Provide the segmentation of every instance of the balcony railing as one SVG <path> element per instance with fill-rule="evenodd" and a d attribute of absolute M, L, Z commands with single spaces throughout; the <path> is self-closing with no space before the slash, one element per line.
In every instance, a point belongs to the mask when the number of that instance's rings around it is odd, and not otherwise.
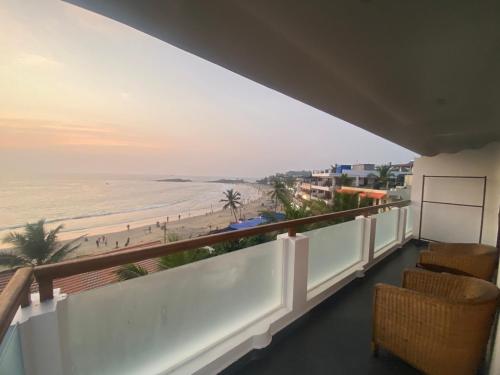
<path fill-rule="evenodd" d="M 28 306 L 19 310 L 0 348 L 0 372 L 21 362 L 41 373 L 61 374 L 70 373 L 191 373 L 201 369 L 215 373 L 251 349 L 266 346 L 274 334 L 326 298 L 407 241 L 411 236 L 408 201 L 387 204 L 269 224 L 253 228 L 205 236 L 148 248 L 127 250 L 36 267 L 34 273 L 39 285 L 39 296 L 34 295 L 31 307 L 27 297 L 32 275 L 32 269 L 19 269 L 0 297 L 0 325 L 5 333 L 19 305 Z M 55 279 L 111 267 L 250 236 L 277 231 L 287 231 L 272 241 L 164 271 L 68 296 L 53 295 L 53 283 Z M 297 234 L 304 226 L 339 219 L 354 219 L 339 224 L 331 225 Z M 24 352 L 25 347 L 37 347 L 37 352 Z M 47 362 L 43 352 L 52 353 L 53 359 Z M 19 337 L 31 343 L 21 345 Z M 38 319 L 28 319 L 36 314 Z M 2 351 L 10 355 L 2 357 Z"/>

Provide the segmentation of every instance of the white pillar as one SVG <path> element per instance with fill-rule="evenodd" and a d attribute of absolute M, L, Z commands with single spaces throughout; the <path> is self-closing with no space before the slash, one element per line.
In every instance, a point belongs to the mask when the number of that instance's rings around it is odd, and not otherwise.
<path fill-rule="evenodd" d="M 393 211 L 397 211 L 395 227 L 396 225 L 396 241 L 398 244 L 402 244 L 404 239 L 404 229 L 401 228 L 401 224 L 403 224 L 402 215 L 404 215 L 405 214 L 401 212 L 402 210 L 398 207 L 391 207 L 390 210 Z"/>
<path fill-rule="evenodd" d="M 408 212 L 407 207 L 404 207 L 399 210 L 399 215 L 398 232 L 397 240 L 398 238 L 398 243 L 402 244 L 405 242 L 406 236 L 406 225 Z"/>
<path fill-rule="evenodd" d="M 359 216 L 355 219 L 364 221 L 362 237 L 363 235 L 362 248 L 362 256 L 364 267 L 369 266 L 373 262 L 374 256 L 375 239 L 376 223 L 376 218 L 373 216 L 363 217 L 365 216 Z"/>
<path fill-rule="evenodd" d="M 303 309 L 306 305 L 307 299 L 308 260 L 309 250 L 309 238 L 303 235 L 299 234 L 293 237 L 289 237 L 286 233 L 277 237 L 283 239 L 285 257 L 284 255 L 285 262 L 284 267 L 285 273 L 284 300 L 285 304 L 290 310 L 294 311 Z"/>
<path fill-rule="evenodd" d="M 20 310 L 13 321 L 19 323 L 19 331 L 20 335 L 24 366 L 26 375 L 42 375 L 46 374 L 57 375 L 62 375 L 66 372 L 63 369 L 63 353 L 60 339 L 59 320 L 61 317 L 58 312 L 58 304 L 65 304 L 66 295 L 59 295 L 59 291 L 57 288 L 53 299 L 40 303 L 38 294 L 32 294 L 32 304 Z"/>

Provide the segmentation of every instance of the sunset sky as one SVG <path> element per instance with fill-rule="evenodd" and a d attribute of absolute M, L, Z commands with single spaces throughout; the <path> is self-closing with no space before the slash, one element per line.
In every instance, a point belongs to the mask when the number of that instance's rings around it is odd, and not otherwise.
<path fill-rule="evenodd" d="M 129 173 L 193 175 L 258 176 L 293 169 L 325 168 L 335 162 L 404 162 L 414 158 L 414 153 L 358 128 L 124 25 L 63 2 L 54 0 L 3 0 L 0 5 L 0 23 L 4 32 L 0 33 L 0 157 L 3 173 L 55 173 Z"/>

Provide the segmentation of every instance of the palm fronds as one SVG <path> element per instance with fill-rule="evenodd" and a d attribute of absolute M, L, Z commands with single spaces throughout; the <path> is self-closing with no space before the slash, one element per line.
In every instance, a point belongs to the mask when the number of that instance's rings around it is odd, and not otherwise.
<path fill-rule="evenodd" d="M 233 214 L 236 222 L 238 220 L 236 214 L 238 206 L 242 206 L 241 199 L 241 193 L 232 189 L 228 189 L 227 191 L 223 192 L 225 198 L 220 200 L 220 202 L 224 202 L 225 203 L 223 207 L 224 211 L 225 210 L 229 208 Z"/>
<path fill-rule="evenodd" d="M 120 281 L 123 281 L 143 276 L 148 275 L 148 271 L 144 268 L 138 264 L 132 263 L 133 264 L 128 264 L 120 266 L 115 272 L 115 273 Z"/>
<path fill-rule="evenodd" d="M 277 211 L 278 203 L 281 202 L 283 206 L 285 206 L 289 205 L 290 201 L 289 193 L 287 188 L 284 182 L 279 179 L 274 179 L 273 182 L 272 190 L 268 193 L 271 199 L 274 201 L 275 205 L 275 211 Z"/>
<path fill-rule="evenodd" d="M 53 229 L 47 232 L 45 228 L 45 219 L 42 219 L 34 223 L 27 223 L 24 228 L 24 233 L 13 232 L 8 234 L 3 240 L 3 242 L 12 245 L 12 249 L 8 252 L 0 252 L 0 264 L 8 265 L 13 267 L 25 264 L 38 265 L 57 262 L 61 260 L 81 245 L 76 243 L 81 240 L 82 236 L 73 240 L 61 245 L 57 239 L 59 233 L 62 229 L 64 225 L 60 225 Z"/>
<path fill-rule="evenodd" d="M 22 266 L 31 265 L 31 260 L 22 256 L 11 253 L 6 252 L 2 252 L 1 254 L 0 252 L 0 265 L 11 267 L 11 268 L 18 267 Z"/>

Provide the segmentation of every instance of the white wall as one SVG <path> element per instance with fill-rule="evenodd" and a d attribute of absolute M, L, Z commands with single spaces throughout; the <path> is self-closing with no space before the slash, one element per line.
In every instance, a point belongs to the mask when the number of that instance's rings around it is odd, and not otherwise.
<path fill-rule="evenodd" d="M 500 205 L 500 142 L 494 142 L 480 149 L 474 150 L 466 150 L 453 154 L 440 154 L 433 157 L 421 157 L 415 160 L 413 171 L 413 178 L 411 198 L 414 216 L 414 225 L 413 232 L 418 238 L 422 181 L 422 175 L 487 176 L 487 180 L 483 236 L 483 243 L 492 245 L 496 245 L 498 225 L 498 213 Z M 424 208 L 424 222 L 422 226 L 422 236 L 442 241 L 457 242 L 477 242 L 479 231 L 480 209 L 473 208 L 426 204 Z M 431 200 L 473 204 L 481 204 L 482 190 L 482 180 L 475 180 L 455 179 L 451 180 L 439 179 L 426 179 L 425 195 L 424 200 Z"/>

